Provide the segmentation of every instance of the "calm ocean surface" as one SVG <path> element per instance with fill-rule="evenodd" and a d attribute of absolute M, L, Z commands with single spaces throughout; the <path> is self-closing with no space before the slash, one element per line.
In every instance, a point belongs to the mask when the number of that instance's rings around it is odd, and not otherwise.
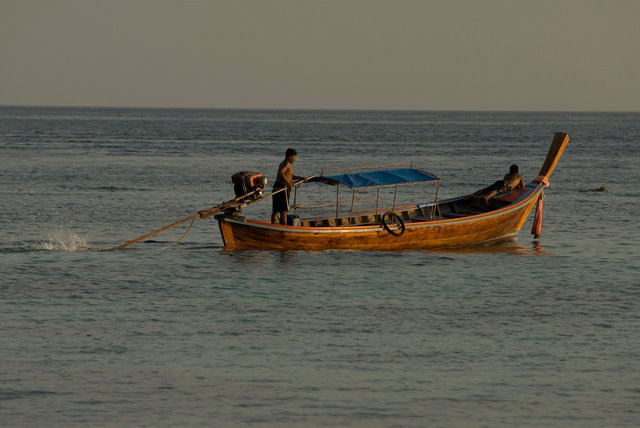
<path fill-rule="evenodd" d="M 640 422 L 640 113 L 534 113 L 291 111 L 49 108 L 0 107 L 0 426 L 44 426 L 397 427 L 633 427 Z M 555 131 L 568 131 L 572 139 L 551 180 L 546 199 L 542 240 L 532 242 L 530 218 L 514 243 L 468 250 L 433 252 L 224 252 L 215 219 L 197 221 L 182 242 L 162 250 L 187 230 L 181 227 L 124 251 L 99 252 L 234 196 L 230 175 L 241 170 L 259 170 L 272 178 L 287 146 L 298 150 L 297 175 L 312 175 L 324 167 L 409 161 L 443 178 L 442 197 L 469 193 L 503 176 L 510 163 L 518 163 L 527 182 L 536 177 Z M 253 215 L 267 216 L 269 202 L 255 206 Z M 587 192 L 605 184 L 609 192 Z"/>

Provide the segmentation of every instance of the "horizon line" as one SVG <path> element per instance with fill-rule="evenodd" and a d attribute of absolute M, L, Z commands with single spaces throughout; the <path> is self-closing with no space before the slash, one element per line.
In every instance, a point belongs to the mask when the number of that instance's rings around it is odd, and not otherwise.
<path fill-rule="evenodd" d="M 211 110 L 264 111 L 323 111 L 368 112 L 446 112 L 455 113 L 474 112 L 497 113 L 640 113 L 640 110 L 626 110 L 556 109 L 475 109 L 453 108 L 444 109 L 428 108 L 417 109 L 403 108 L 330 108 L 280 107 L 219 107 L 149 106 L 99 105 L 74 105 L 52 104 L 0 104 L 0 108 L 58 108 L 81 109 L 115 109 L 160 110 Z"/>

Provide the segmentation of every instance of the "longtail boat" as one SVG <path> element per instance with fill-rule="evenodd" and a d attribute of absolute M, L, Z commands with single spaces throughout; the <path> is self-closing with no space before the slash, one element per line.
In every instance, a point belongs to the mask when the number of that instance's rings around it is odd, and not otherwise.
<path fill-rule="evenodd" d="M 480 245 L 514 239 L 537 203 L 537 207 L 532 233 L 538 238 L 541 232 L 542 210 L 544 191 L 549 185 L 549 179 L 564 151 L 569 139 L 567 133 L 556 133 L 543 165 L 537 177 L 522 188 L 493 196 L 486 205 L 467 195 L 438 201 L 437 196 L 434 201 L 382 212 L 377 209 L 367 213 L 338 215 L 324 218 L 301 218 L 292 225 L 273 224 L 266 220 L 250 219 L 233 210 L 216 215 L 225 250 L 379 250 L 383 251 L 464 247 Z M 439 185 L 440 180 L 433 175 L 418 169 L 408 168 L 324 176 L 316 178 L 327 183 L 354 189 L 365 187 L 376 188 L 414 183 L 426 183 Z"/>

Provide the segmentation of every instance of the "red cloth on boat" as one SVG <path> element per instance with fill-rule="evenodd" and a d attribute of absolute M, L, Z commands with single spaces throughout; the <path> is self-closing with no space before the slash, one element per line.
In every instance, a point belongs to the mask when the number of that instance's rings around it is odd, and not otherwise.
<path fill-rule="evenodd" d="M 541 235 L 542 229 L 543 206 L 544 194 L 541 194 L 537 202 L 537 206 L 532 229 L 531 233 L 534 235 L 534 239 L 539 239 Z"/>

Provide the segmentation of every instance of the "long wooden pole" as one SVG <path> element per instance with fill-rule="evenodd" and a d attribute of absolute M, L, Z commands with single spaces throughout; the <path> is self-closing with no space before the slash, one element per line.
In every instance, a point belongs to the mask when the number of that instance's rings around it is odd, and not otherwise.
<path fill-rule="evenodd" d="M 196 213 L 178 220 L 175 222 L 162 227 L 153 231 L 149 232 L 117 246 L 116 249 L 123 249 L 142 241 L 150 237 L 197 218 L 205 218 L 214 215 L 230 208 L 238 206 L 248 202 L 243 202 L 244 199 L 255 194 L 258 191 L 253 191 L 251 192 L 222 203 L 214 207 L 199 211 Z M 256 202 L 263 198 L 259 198 L 251 202 Z"/>
<path fill-rule="evenodd" d="M 245 199 L 258 193 L 262 189 L 255 190 L 246 194 L 204 210 L 201 210 L 194 214 L 180 219 L 175 222 L 162 227 L 153 231 L 147 233 L 117 246 L 116 249 L 120 250 L 147 239 L 157 234 L 161 233 L 186 222 L 193 221 L 198 218 L 206 218 L 232 208 L 238 207 L 255 203 L 285 190 L 287 188 L 281 188 L 265 196 L 258 196 L 257 198 L 247 201 Z M 295 187 L 305 182 L 314 177 L 315 176 L 310 176 L 294 183 Z"/>

